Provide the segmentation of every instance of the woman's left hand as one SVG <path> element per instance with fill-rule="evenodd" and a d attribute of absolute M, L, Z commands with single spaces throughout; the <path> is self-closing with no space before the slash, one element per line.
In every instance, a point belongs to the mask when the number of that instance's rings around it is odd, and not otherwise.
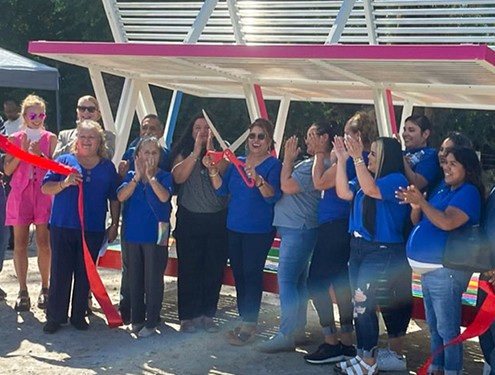
<path fill-rule="evenodd" d="M 118 230 L 117 225 L 113 225 L 113 223 L 111 226 L 107 228 L 107 234 L 108 242 L 111 243 L 115 241 L 117 237 L 118 233 Z"/>
<path fill-rule="evenodd" d="M 425 195 L 418 189 L 413 185 L 409 185 L 407 188 L 399 187 L 399 190 L 395 194 L 396 198 L 400 199 L 402 204 L 410 204 L 413 209 L 420 208 L 421 201 L 425 199 Z"/>
<path fill-rule="evenodd" d="M 298 139 L 296 136 L 292 136 L 286 141 L 284 149 L 284 162 L 292 163 L 294 162 L 301 151 L 301 150 L 298 146 Z"/>
<path fill-rule="evenodd" d="M 363 146 L 362 141 L 360 137 L 356 140 L 349 136 L 346 136 L 344 140 L 345 145 L 347 150 L 349 154 L 353 159 L 358 158 L 362 158 L 363 150 Z"/>
<path fill-rule="evenodd" d="M 260 182 L 261 178 L 257 173 L 254 167 L 250 165 L 246 165 L 244 169 L 248 178 L 254 180 L 256 185 Z"/>
<path fill-rule="evenodd" d="M 29 150 L 29 153 L 39 156 L 41 156 L 41 151 L 39 147 L 39 142 L 35 141 L 32 141 L 29 145 L 28 152 Z"/>
<path fill-rule="evenodd" d="M 155 176 L 157 172 L 157 168 L 153 161 L 145 161 L 145 171 L 148 181 Z"/>

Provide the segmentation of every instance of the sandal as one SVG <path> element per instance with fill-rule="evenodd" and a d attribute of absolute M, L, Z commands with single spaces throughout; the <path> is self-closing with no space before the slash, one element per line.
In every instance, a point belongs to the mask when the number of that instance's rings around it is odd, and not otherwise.
<path fill-rule="evenodd" d="M 45 310 L 47 307 L 48 297 L 48 293 L 49 289 L 47 288 L 42 288 L 38 297 L 37 305 L 39 309 Z"/>
<path fill-rule="evenodd" d="M 225 334 L 225 338 L 228 340 L 236 338 L 239 334 L 241 330 L 241 326 L 240 325 L 231 330 L 227 331 Z"/>
<path fill-rule="evenodd" d="M 374 375 L 378 374 L 377 361 L 374 365 L 370 365 L 365 362 L 360 358 L 359 357 L 359 362 L 352 365 L 348 367 L 342 368 L 340 373 L 343 375 Z M 347 366 L 345 362 L 344 361 L 343 365 Z"/>
<path fill-rule="evenodd" d="M 358 356 L 355 357 L 350 359 L 349 360 L 340 362 L 334 365 L 334 367 L 337 372 L 341 372 L 341 371 L 353 366 L 363 360 Z"/>
<path fill-rule="evenodd" d="M 22 290 L 24 291 L 19 291 L 15 306 L 15 310 L 19 312 L 29 311 L 31 306 L 30 303 L 30 298 L 27 290 Z"/>
<path fill-rule="evenodd" d="M 233 338 L 228 340 L 229 344 L 235 346 L 244 346 L 248 344 L 254 340 L 256 332 L 256 328 L 255 327 L 248 330 L 244 330 L 241 328 L 240 332 L 234 337 Z"/>

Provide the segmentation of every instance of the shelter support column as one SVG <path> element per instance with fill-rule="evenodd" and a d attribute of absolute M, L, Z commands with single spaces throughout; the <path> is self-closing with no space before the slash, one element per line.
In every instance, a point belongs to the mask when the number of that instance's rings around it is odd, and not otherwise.
<path fill-rule="evenodd" d="M 161 143 L 165 145 L 169 149 L 170 149 L 177 120 L 183 93 L 182 91 L 175 90 L 172 95 L 167 117 L 164 133 Z"/>
<path fill-rule="evenodd" d="M 136 81 L 136 85 L 139 91 L 137 106 L 137 112 L 138 118 L 140 123 L 146 115 L 151 114 L 157 115 L 157 111 L 154 102 L 148 83 L 144 81 Z"/>
<path fill-rule="evenodd" d="M 116 127 L 116 150 L 113 160 L 116 165 L 121 160 L 126 148 L 132 123 L 136 109 L 139 91 L 135 79 L 126 78 L 123 89 L 118 108 L 115 121 Z"/>
<path fill-rule="evenodd" d="M 285 132 L 286 122 L 290 105 L 290 99 L 288 96 L 284 96 L 281 100 L 276 121 L 274 134 L 275 150 L 277 155 L 280 155 L 280 152 L 282 144 L 284 132 Z"/>
<path fill-rule="evenodd" d="M 379 134 L 381 136 L 392 136 L 391 120 L 389 110 L 387 98 L 387 94 L 385 89 L 373 89 L 374 106 L 376 115 Z"/>
<path fill-rule="evenodd" d="M 244 92 L 250 120 L 252 122 L 256 119 L 262 117 L 257 97 L 257 93 L 256 93 L 254 85 L 248 84 L 244 84 L 243 87 Z M 264 107 L 264 103 L 263 101 L 263 105 Z"/>
<path fill-rule="evenodd" d="M 405 123 L 405 119 L 412 115 L 414 106 L 414 103 L 410 100 L 406 100 L 404 103 L 402 111 L 401 119 L 398 130 L 399 134 L 402 132 L 402 129 Z"/>
<path fill-rule="evenodd" d="M 117 131 L 109 102 L 107 93 L 104 85 L 104 81 L 101 72 L 95 68 L 89 67 L 89 72 L 95 94 L 97 100 L 99 105 L 103 123 L 105 129 L 113 132 L 117 134 Z"/>

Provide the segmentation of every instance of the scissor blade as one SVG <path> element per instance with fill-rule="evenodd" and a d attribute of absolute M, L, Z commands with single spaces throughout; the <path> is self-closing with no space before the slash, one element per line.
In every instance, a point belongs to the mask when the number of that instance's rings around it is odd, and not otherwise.
<path fill-rule="evenodd" d="M 250 130 L 248 129 L 234 142 L 233 142 L 229 148 L 232 152 L 234 152 L 244 143 L 247 138 L 249 134 Z"/>
<path fill-rule="evenodd" d="M 204 117 L 207 122 L 209 127 L 217 140 L 222 148 L 224 150 L 228 148 L 228 146 L 220 135 L 218 131 L 213 124 L 204 109 L 202 109 L 202 112 Z"/>

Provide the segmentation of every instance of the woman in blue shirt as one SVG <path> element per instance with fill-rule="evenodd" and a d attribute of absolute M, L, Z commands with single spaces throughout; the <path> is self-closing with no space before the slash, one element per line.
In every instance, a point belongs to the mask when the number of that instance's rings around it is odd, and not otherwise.
<path fill-rule="evenodd" d="M 42 192 L 54 196 L 50 220 L 50 239 L 52 251 L 49 296 L 47 310 L 47 322 L 43 329 L 45 333 L 54 333 L 66 322 L 70 299 L 72 294 L 70 323 L 78 330 L 87 330 L 89 326 L 85 319 L 89 287 L 84 260 L 81 228 L 78 207 L 79 185 L 82 180 L 84 204 L 84 219 L 85 239 L 94 262 L 105 240 L 105 232 L 109 243 L 116 239 L 120 208 L 116 194 L 119 178 L 113 163 L 106 158 L 108 154 L 103 131 L 100 125 L 93 121 L 83 121 L 77 125 L 77 136 L 72 148 L 72 153 L 59 156 L 56 160 L 80 171 L 67 176 L 48 171 L 43 181 Z M 111 226 L 105 230 L 108 201 L 110 201 Z M 71 294 L 72 279 L 74 275 L 74 283 Z"/>
<path fill-rule="evenodd" d="M 401 249 L 404 240 L 402 233 L 406 212 L 405 206 L 399 204 L 399 200 L 395 196 L 395 192 L 399 187 L 408 185 L 404 173 L 400 144 L 394 139 L 382 137 L 377 139 L 371 146 L 367 168 L 362 156 L 363 146 L 361 141 L 346 137 L 345 146 L 342 138 L 336 137 L 334 148 L 338 158 L 337 167 L 336 188 L 338 196 L 342 199 L 353 202 L 349 225 L 349 233 L 351 233 L 351 251 L 349 263 L 350 282 L 353 296 L 358 355 L 350 361 L 340 363 L 340 369 L 348 369 L 356 372 L 364 370 L 367 375 L 377 373 L 376 352 L 379 332 L 376 311 L 377 305 L 386 303 L 382 291 L 386 290 L 390 282 L 389 278 L 395 267 L 401 262 L 404 255 Z M 355 166 L 357 178 L 349 181 L 347 175 L 346 164 L 350 154 Z"/>
<path fill-rule="evenodd" d="M 173 183 L 171 173 L 158 169 L 162 150 L 158 139 L 153 136 L 146 136 L 141 138 L 136 147 L 135 158 L 135 171 L 129 171 L 125 180 L 118 190 L 118 199 L 122 202 L 128 201 L 123 219 L 125 227 L 124 238 L 128 255 L 128 267 L 131 298 L 131 313 L 132 331 L 140 337 L 147 337 L 155 333 L 159 320 L 164 288 L 163 274 L 165 270 L 168 258 L 169 221 L 171 208 L 170 201 Z"/>
<path fill-rule="evenodd" d="M 414 185 L 397 192 L 397 196 L 412 207 L 411 218 L 415 225 L 407 244 L 407 255 L 412 269 L 422 275 L 423 295 L 427 322 L 431 333 L 431 349 L 432 353 L 459 335 L 460 327 L 462 293 L 467 287 L 471 276 L 469 272 L 446 268 L 442 265 L 444 250 L 449 232 L 466 225 L 479 225 L 484 187 L 481 180 L 481 166 L 475 151 L 466 147 L 454 147 L 447 152 L 443 168 L 446 186 L 428 201 Z M 462 344 L 447 347 L 434 358 L 428 371 L 448 375 L 457 375 L 462 373 Z"/>
<path fill-rule="evenodd" d="M 245 171 L 248 177 L 254 180 L 255 186 L 248 187 L 234 165 L 229 165 L 222 179 L 216 166 L 211 166 L 211 158 L 206 157 L 202 160 L 208 170 L 212 184 L 219 196 L 230 195 L 228 210 L 227 221 L 230 263 L 234 274 L 237 296 L 238 311 L 242 321 L 240 326 L 226 334 L 230 344 L 240 346 L 245 345 L 254 338 L 259 312 L 263 287 L 262 282 L 265 261 L 272 244 L 275 235 L 275 231 L 272 225 L 274 213 L 274 205 L 281 196 L 280 184 L 281 162 L 270 154 L 273 147 L 273 125 L 266 119 L 257 119 L 249 127 L 250 131 L 247 142 L 249 154 L 238 159 L 246 163 Z"/>
<path fill-rule="evenodd" d="M 352 333 L 353 329 L 353 312 L 352 297 L 349 282 L 348 264 L 350 252 L 350 236 L 348 232 L 349 222 L 350 202 L 338 198 L 335 187 L 335 179 L 337 166 L 332 144 L 334 136 L 328 137 L 323 136 L 317 137 L 311 137 L 315 145 L 315 161 L 312 174 L 316 189 L 323 190 L 318 209 L 318 240 L 312 257 L 308 281 L 308 285 L 313 302 L 318 314 L 324 337 L 324 341 L 315 352 L 305 355 L 303 359 L 312 364 L 323 364 L 341 361 L 345 359 L 353 358 L 356 354 L 356 349 L 353 343 Z M 371 144 L 377 135 L 375 122 L 371 115 L 364 112 L 358 112 L 349 119 L 344 128 L 344 134 L 356 140 L 360 138 L 363 144 L 363 158 L 367 164 Z M 339 311 L 340 327 L 340 341 L 337 331 L 333 309 L 333 303 L 328 290 L 332 285 Z M 354 165 L 350 157 L 346 165 L 348 179 L 352 179 L 356 176 Z"/>

